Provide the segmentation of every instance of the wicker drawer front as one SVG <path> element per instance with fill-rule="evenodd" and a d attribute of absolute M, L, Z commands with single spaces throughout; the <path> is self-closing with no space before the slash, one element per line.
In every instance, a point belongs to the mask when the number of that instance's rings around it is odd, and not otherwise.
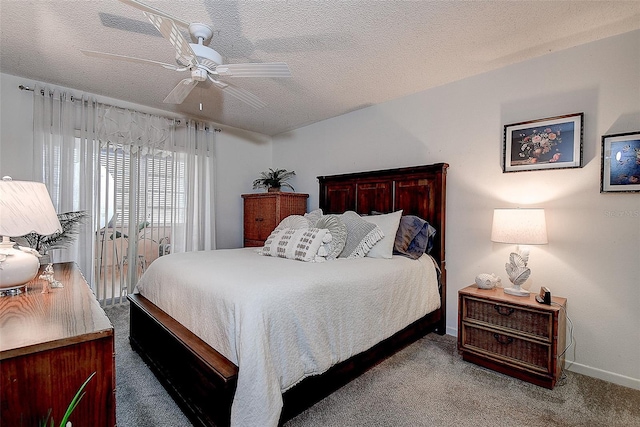
<path fill-rule="evenodd" d="M 479 352 L 488 356 L 525 366 L 531 369 L 539 371 L 543 373 L 551 373 L 551 350 L 550 346 L 540 343 L 501 333 L 495 330 L 479 328 L 465 324 L 462 331 L 463 341 L 462 345 L 465 350 Z"/>
<path fill-rule="evenodd" d="M 550 313 L 529 310 L 515 306 L 470 298 L 464 298 L 463 321 L 476 321 L 528 334 L 543 339 L 548 342 L 552 342 L 552 332 L 551 328 L 552 322 Z"/>

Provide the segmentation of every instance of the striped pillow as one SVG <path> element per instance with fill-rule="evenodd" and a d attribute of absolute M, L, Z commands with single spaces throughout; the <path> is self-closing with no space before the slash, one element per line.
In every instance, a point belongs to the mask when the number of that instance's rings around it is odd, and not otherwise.
<path fill-rule="evenodd" d="M 340 220 L 347 226 L 347 237 L 344 248 L 338 258 L 356 258 L 365 257 L 374 245 L 379 241 L 384 238 L 384 234 L 378 225 L 366 221 L 355 212 L 348 211 L 339 216 Z"/>

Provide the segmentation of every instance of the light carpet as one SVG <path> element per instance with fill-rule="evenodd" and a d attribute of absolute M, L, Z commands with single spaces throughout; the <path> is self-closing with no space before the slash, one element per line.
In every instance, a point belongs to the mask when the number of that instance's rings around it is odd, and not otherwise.
<path fill-rule="evenodd" d="M 453 426 L 460 427 L 507 426 L 547 427 L 552 426 L 601 426 L 640 427 L 640 390 L 635 390 L 571 372 L 566 372 L 566 379 L 553 390 L 548 390 L 463 361 L 457 353 L 455 337 L 429 334 L 378 365 L 285 424 L 285 427 L 380 427 Z M 139 356 L 131 348 L 128 341 L 129 313 L 128 303 L 105 309 L 114 326 L 116 346 L 117 423 L 119 427 L 179 427 L 191 424 Z"/>

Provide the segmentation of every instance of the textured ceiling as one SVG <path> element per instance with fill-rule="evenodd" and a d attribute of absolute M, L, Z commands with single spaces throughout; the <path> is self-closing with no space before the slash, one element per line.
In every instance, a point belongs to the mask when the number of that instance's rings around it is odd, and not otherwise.
<path fill-rule="evenodd" d="M 162 104 L 163 99 L 176 84 L 188 74 L 151 66 L 87 57 L 80 50 L 95 50 L 170 63 L 174 63 L 174 50 L 139 10 L 117 0 L 66 0 L 52 1 L 0 0 L 0 72 L 37 80 L 179 113 L 269 135 L 273 135 L 345 113 L 548 53 L 640 28 L 640 1 L 370 1 L 284 1 L 141 0 L 147 4 L 189 22 L 200 22 L 213 26 L 214 36 L 211 45 L 229 62 L 287 62 L 293 75 L 288 79 L 254 78 L 233 79 L 233 84 L 254 93 L 269 105 L 257 110 L 201 82 L 181 105 Z"/>

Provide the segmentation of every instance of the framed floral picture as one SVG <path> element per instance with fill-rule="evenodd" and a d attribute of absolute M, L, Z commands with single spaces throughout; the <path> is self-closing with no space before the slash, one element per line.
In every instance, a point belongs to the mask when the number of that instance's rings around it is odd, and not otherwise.
<path fill-rule="evenodd" d="M 504 127 L 503 150 L 503 172 L 512 172 L 551 169 L 576 168 L 583 166 L 583 123 L 584 113 L 575 113 L 577 114 L 566 115 L 506 125 Z"/>
<path fill-rule="evenodd" d="M 600 192 L 640 192 L 640 131 L 632 132 L 608 135 L 602 136 L 601 186 L 600 187 Z"/>

